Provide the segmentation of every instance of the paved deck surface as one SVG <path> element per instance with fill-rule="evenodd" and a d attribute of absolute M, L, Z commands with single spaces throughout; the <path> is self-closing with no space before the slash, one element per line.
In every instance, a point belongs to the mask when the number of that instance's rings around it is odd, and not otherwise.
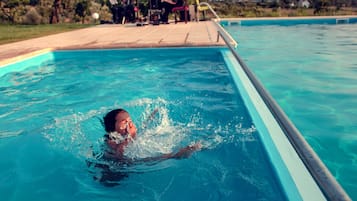
<path fill-rule="evenodd" d="M 0 45 L 0 64 L 19 56 L 31 53 L 32 52 L 48 48 L 55 49 L 74 49 L 97 48 L 117 48 L 140 47 L 157 47 L 180 46 L 211 46 L 224 45 L 223 39 L 217 42 L 217 28 L 213 21 L 206 21 L 202 22 L 197 22 L 181 23 L 155 26 L 149 25 L 139 27 L 134 25 L 99 25 L 94 27 L 57 34 L 3 45 Z"/>

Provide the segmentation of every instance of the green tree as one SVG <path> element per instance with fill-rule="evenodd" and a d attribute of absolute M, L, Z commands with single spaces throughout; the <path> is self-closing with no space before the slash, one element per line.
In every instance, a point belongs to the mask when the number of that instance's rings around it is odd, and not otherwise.
<path fill-rule="evenodd" d="M 21 15 L 21 11 L 23 11 L 25 5 L 29 5 L 30 1 L 31 0 L 2 0 L 0 3 L 0 18 L 3 22 L 4 21 L 12 23 L 16 23 L 16 17 Z"/>

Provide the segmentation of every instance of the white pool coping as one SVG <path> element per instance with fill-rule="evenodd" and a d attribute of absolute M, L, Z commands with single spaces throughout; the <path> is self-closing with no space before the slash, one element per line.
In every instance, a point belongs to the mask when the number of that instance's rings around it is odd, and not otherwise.
<path fill-rule="evenodd" d="M 276 120 L 263 100 L 240 65 L 234 57 L 232 53 L 228 50 L 222 50 L 222 54 L 235 83 L 242 96 L 244 102 L 259 133 L 270 160 L 276 171 L 276 173 L 289 200 L 309 200 L 318 201 L 327 200 L 317 184 L 300 158 L 286 136 Z"/>

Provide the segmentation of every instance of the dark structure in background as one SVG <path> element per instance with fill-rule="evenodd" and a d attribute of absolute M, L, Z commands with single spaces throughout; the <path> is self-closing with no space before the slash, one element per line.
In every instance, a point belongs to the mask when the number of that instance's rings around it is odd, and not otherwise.
<path fill-rule="evenodd" d="M 150 21 L 150 23 L 154 25 L 158 25 L 160 24 L 162 11 L 161 4 L 161 0 L 149 0 L 149 7 L 148 14 Z"/>
<path fill-rule="evenodd" d="M 124 0 L 121 2 L 119 4 L 117 0 L 110 0 L 111 6 L 112 4 L 111 10 L 113 18 L 113 23 L 118 24 L 123 24 L 127 22 L 135 22 L 136 18 L 135 15 L 135 11 L 134 9 L 135 5 L 129 0 Z"/>

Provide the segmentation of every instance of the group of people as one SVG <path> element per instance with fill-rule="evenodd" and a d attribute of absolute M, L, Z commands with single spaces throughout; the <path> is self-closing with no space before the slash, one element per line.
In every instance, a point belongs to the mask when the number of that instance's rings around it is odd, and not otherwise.
<path fill-rule="evenodd" d="M 113 18 L 113 23 L 118 24 L 120 24 L 128 22 L 135 22 L 138 17 L 136 14 L 139 10 L 138 5 L 136 5 L 136 1 L 131 2 L 131 0 L 122 0 L 119 4 L 117 0 L 110 0 L 111 6 L 111 10 Z M 183 0 L 148 0 L 148 10 L 160 10 L 159 14 L 158 12 L 152 13 L 147 13 L 152 16 L 148 16 L 150 19 L 155 18 L 164 24 L 168 24 L 168 21 L 170 13 L 172 13 L 172 8 L 177 7 L 183 6 L 184 2 Z"/>

